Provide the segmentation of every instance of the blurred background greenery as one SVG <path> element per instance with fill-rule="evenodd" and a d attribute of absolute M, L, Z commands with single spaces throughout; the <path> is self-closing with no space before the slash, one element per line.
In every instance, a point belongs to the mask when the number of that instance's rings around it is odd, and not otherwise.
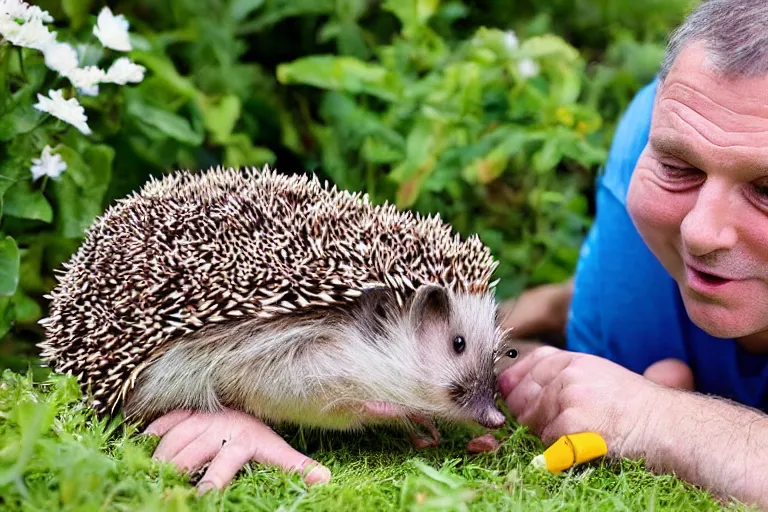
<path fill-rule="evenodd" d="M 478 233 L 499 260 L 499 299 L 505 299 L 532 285 L 563 280 L 571 274 L 593 212 L 593 181 L 605 159 L 617 119 L 636 91 L 653 78 L 661 59 L 667 34 L 698 0 L 488 0 L 479 2 L 436 0 L 135 0 L 127 1 L 61 0 L 32 2 L 51 12 L 59 41 L 76 41 L 85 61 L 97 62 L 104 50 L 89 32 L 100 9 L 106 5 L 129 20 L 133 49 L 128 55 L 148 70 L 140 85 L 104 89 L 98 97 L 81 97 L 93 135 L 87 137 L 62 122 L 39 127 L 43 114 L 31 107 L 36 94 L 58 86 L 38 52 L 0 45 L 0 192 L 3 202 L 0 250 L 0 366 L 23 371 L 35 358 L 42 333 L 36 322 L 46 315 L 46 294 L 54 284 L 54 271 L 76 250 L 88 225 L 112 202 L 141 186 L 150 175 L 158 176 L 179 168 L 272 165 L 284 173 L 314 172 L 343 188 L 366 191 L 376 203 L 387 201 L 425 213 L 438 213 L 463 234 Z M 47 143 L 56 148 L 69 167 L 59 178 L 32 181 L 29 165 Z"/>

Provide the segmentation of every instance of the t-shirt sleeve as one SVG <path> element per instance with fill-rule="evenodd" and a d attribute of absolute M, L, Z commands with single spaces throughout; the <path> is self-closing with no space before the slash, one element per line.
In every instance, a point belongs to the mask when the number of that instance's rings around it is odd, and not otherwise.
<path fill-rule="evenodd" d="M 590 353 L 612 359 L 611 347 L 604 332 L 604 311 L 614 305 L 604 303 L 614 299 L 605 290 L 616 286 L 617 272 L 627 271 L 616 264 L 622 252 L 632 251 L 635 255 L 639 244 L 643 245 L 626 210 L 626 197 L 630 179 L 636 163 L 647 142 L 656 87 L 655 80 L 639 92 L 630 104 L 617 127 L 603 174 L 597 179 L 596 216 L 582 246 L 574 278 L 574 291 L 569 312 L 566 338 L 568 350 Z"/>

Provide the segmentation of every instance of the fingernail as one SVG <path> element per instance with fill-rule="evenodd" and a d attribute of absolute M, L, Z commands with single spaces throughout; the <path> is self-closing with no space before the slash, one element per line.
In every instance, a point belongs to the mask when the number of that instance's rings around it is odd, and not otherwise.
<path fill-rule="evenodd" d="M 329 469 L 319 464 L 316 464 L 305 474 L 304 479 L 308 485 L 312 485 L 320 483 L 326 483 L 330 481 L 331 477 L 331 473 Z"/>
<path fill-rule="evenodd" d="M 516 383 L 515 382 L 508 372 L 504 372 L 497 378 L 500 393 L 505 400 L 514 387 Z"/>
<path fill-rule="evenodd" d="M 197 495 L 200 496 L 204 495 L 206 493 L 214 488 L 215 488 L 214 484 L 208 481 L 204 481 L 206 482 L 201 482 L 197 485 L 198 489 Z"/>

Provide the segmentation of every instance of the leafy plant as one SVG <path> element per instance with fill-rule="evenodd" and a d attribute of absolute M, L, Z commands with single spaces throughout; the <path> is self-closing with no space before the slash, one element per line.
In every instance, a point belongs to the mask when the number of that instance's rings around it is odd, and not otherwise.
<path fill-rule="evenodd" d="M 311 55 L 277 67 L 277 77 L 282 83 L 311 85 L 325 90 L 318 107 L 319 122 L 308 116 L 304 122 L 318 142 L 321 166 L 342 187 L 358 190 L 364 189 L 377 200 L 393 199 L 399 207 L 440 214 L 464 234 L 478 232 L 500 260 L 501 293 L 508 294 L 521 284 L 520 276 L 541 280 L 565 278 L 572 268 L 587 220 L 587 204 L 581 193 L 591 180 L 590 170 L 604 161 L 606 152 L 595 136 L 601 125 L 599 112 L 579 104 L 584 78 L 584 64 L 577 51 L 556 35 L 535 36 L 520 43 L 513 31 L 481 28 L 465 41 L 449 45 L 428 24 L 436 9 L 423 8 L 418 14 L 410 11 L 412 2 L 391 0 L 383 6 L 399 18 L 402 29 L 391 44 L 377 48 L 375 61 L 366 62 L 351 56 Z"/>
<path fill-rule="evenodd" d="M 477 232 L 499 260 L 499 298 L 506 298 L 533 284 L 560 280 L 572 272 L 591 214 L 592 181 L 605 157 L 616 118 L 636 90 L 652 77 L 661 55 L 665 35 L 695 0 L 656 1 L 646 10 L 633 1 L 539 0 L 465 2 L 454 0 L 175 0 L 165 2 L 138 0 L 109 2 L 117 21 L 122 15 L 130 27 L 116 49 L 105 46 L 93 30 L 105 8 L 93 0 L 40 0 L 39 9 L 52 19 L 41 24 L 75 51 L 79 73 L 60 73 L 64 61 L 46 58 L 46 51 L 0 39 L 0 330 L 0 365 L 25 368 L 25 358 L 34 359 L 41 332 L 36 323 L 46 312 L 45 294 L 55 285 L 54 273 L 78 248 L 85 229 L 110 203 L 140 187 L 147 179 L 180 168 L 275 165 L 280 172 L 312 172 L 343 187 L 367 192 L 375 202 L 389 201 L 426 213 L 438 213 L 464 235 Z M 54 90 L 82 105 L 88 133 L 33 107 Z M 100 79 L 121 58 L 141 68 L 141 80 L 120 84 Z"/>

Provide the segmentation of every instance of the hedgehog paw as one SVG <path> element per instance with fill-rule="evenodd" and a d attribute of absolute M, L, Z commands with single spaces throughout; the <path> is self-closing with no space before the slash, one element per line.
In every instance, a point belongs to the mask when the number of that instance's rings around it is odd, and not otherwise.
<path fill-rule="evenodd" d="M 423 415 L 411 414 L 407 417 L 415 423 L 424 427 L 429 432 L 429 436 L 423 436 L 414 431 L 409 432 L 410 441 L 417 449 L 421 449 L 429 447 L 435 447 L 439 445 L 440 441 L 440 435 L 439 431 L 431 419 Z"/>

